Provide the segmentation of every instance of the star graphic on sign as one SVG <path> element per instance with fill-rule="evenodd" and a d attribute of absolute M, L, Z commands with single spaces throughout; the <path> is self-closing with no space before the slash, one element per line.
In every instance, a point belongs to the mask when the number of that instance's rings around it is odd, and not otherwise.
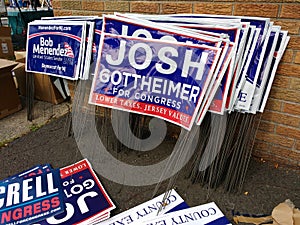
<path fill-rule="evenodd" d="M 184 107 L 186 108 L 186 112 L 187 110 L 188 112 L 189 106 Z"/>
<path fill-rule="evenodd" d="M 103 90 L 106 92 L 108 92 L 109 88 L 110 87 L 107 87 Z"/>
<path fill-rule="evenodd" d="M 83 176 L 79 176 L 79 179 L 83 179 Z"/>

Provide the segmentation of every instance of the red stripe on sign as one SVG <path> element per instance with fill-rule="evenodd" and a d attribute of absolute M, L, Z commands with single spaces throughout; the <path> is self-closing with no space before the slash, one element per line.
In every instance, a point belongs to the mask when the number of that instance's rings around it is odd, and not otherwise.
<path fill-rule="evenodd" d="M 69 37 L 78 41 L 79 42 L 81 42 L 81 38 L 75 35 L 70 34 L 61 32 L 39 32 L 41 33 L 36 33 L 29 35 L 29 37 L 27 38 L 31 39 L 39 36 L 48 35 L 54 35 Z"/>
<path fill-rule="evenodd" d="M 87 161 L 84 160 L 80 162 L 66 167 L 61 169 L 60 170 L 60 175 L 62 179 L 73 174 L 75 174 L 86 169 L 89 169 L 89 165 Z"/>
<path fill-rule="evenodd" d="M 101 94 L 93 93 L 92 98 L 92 102 L 96 104 L 97 105 L 106 106 L 112 108 L 114 108 L 126 111 L 135 112 L 141 114 L 151 115 L 164 119 L 168 120 L 168 121 L 183 125 L 185 127 L 189 128 L 192 118 L 192 116 L 177 111 L 163 106 L 141 102 L 136 101 L 132 100 L 109 96 Z"/>

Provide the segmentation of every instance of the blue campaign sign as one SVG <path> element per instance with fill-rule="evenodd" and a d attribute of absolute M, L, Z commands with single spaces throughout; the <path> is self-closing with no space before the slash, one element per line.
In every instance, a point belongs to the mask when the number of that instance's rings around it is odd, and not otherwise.
<path fill-rule="evenodd" d="M 266 84 L 263 91 L 262 95 L 262 99 L 260 103 L 259 110 L 259 112 L 263 112 L 266 105 L 267 100 L 271 89 L 272 85 L 276 72 L 278 66 L 282 56 L 283 56 L 285 50 L 290 39 L 289 35 L 288 37 L 287 34 L 289 32 L 285 31 L 280 31 L 278 37 L 273 58 L 271 64 L 271 69 L 270 69 L 266 79 Z"/>
<path fill-rule="evenodd" d="M 251 59 L 251 66 L 248 67 L 247 76 L 247 81 L 250 85 L 254 83 L 252 90 L 254 90 L 256 83 L 258 74 L 260 70 L 261 64 L 263 58 L 265 53 L 265 49 L 263 47 L 263 43 L 268 31 L 270 23 L 270 18 L 252 17 L 228 16 L 202 14 L 198 15 L 189 14 L 191 15 L 172 15 L 172 16 L 180 18 L 188 17 L 191 18 L 206 18 L 227 19 L 232 19 L 236 18 L 241 19 L 242 22 L 248 22 L 255 27 L 260 29 L 260 31 L 257 44 L 254 51 L 253 56 Z M 250 104 L 250 101 L 249 100 L 247 106 L 251 105 Z M 252 97 L 248 98 L 252 100 Z"/>
<path fill-rule="evenodd" d="M 270 35 L 266 49 L 266 53 L 265 53 L 263 61 L 260 72 L 258 76 L 258 78 L 256 86 L 259 88 L 260 88 L 262 84 L 263 76 L 265 73 L 265 71 L 267 68 L 268 61 L 270 57 L 270 54 L 273 53 L 272 49 L 274 45 L 274 42 L 278 41 L 275 39 L 276 35 L 276 32 L 271 32 Z"/>
<path fill-rule="evenodd" d="M 99 52 L 99 48 L 101 36 L 103 23 L 102 19 L 96 19 L 94 20 L 95 24 L 95 27 L 93 41 L 92 51 L 91 66 L 90 70 L 92 75 L 96 74 L 95 73 L 97 59 Z"/>
<path fill-rule="evenodd" d="M 78 79 L 82 53 L 82 49 L 85 39 L 86 22 L 72 22 L 50 21 L 36 21 L 28 25 L 27 44 L 26 71 L 47 74 L 73 80 Z"/>
<path fill-rule="evenodd" d="M 93 76 L 95 70 L 98 53 L 99 46 L 100 42 L 102 26 L 102 18 L 97 17 L 93 16 L 68 16 L 64 17 L 52 17 L 42 18 L 42 20 L 54 20 L 75 21 L 87 21 L 88 28 L 87 29 L 87 39 L 86 48 L 87 46 L 89 51 L 89 44 L 93 45 L 91 46 L 92 49 L 91 58 L 87 50 L 86 53 L 83 57 L 84 57 L 83 61 L 85 61 L 85 65 L 83 69 L 84 73 L 82 77 L 82 79 L 87 79 L 90 72 Z M 90 34 L 88 33 L 92 30 L 89 29 L 89 25 L 92 21 L 93 22 L 93 26 L 92 33 Z M 94 37 L 91 39 L 93 39 L 92 44 L 88 39 L 92 37 L 90 36 Z"/>
<path fill-rule="evenodd" d="M 229 16 L 206 14 L 188 14 L 182 15 L 178 14 L 180 15 L 172 15 L 173 17 L 182 18 L 201 18 L 222 19 L 226 20 L 229 19 L 240 19 L 242 23 L 243 22 L 249 22 L 250 24 L 251 25 L 257 27 L 255 28 L 260 28 L 260 36 L 259 41 L 264 39 L 265 36 L 270 23 L 270 19 L 268 18 L 259 17 L 255 17 L 235 16 Z"/>
<path fill-rule="evenodd" d="M 278 36 L 281 29 L 281 27 L 279 26 L 272 26 L 272 30 L 270 34 L 268 44 L 267 44 L 265 56 L 263 62 L 260 73 L 258 77 L 256 86 L 254 94 L 249 111 L 252 113 L 254 113 L 258 110 L 260 102 L 263 97 L 263 91 L 267 82 L 268 76 L 270 69 L 272 70 L 274 67 L 274 65 L 271 67 L 276 46 L 278 40 Z"/>
<path fill-rule="evenodd" d="M 222 35 L 226 34 L 231 42 L 238 44 L 238 39 L 241 27 L 240 23 L 235 23 L 225 26 L 213 24 L 212 22 L 208 23 L 207 22 L 202 24 L 203 21 L 200 20 L 196 21 L 197 20 L 186 21 L 187 18 L 173 17 L 168 16 L 150 17 L 145 17 L 152 21 L 162 24 L 171 24 L 182 28 L 186 28 L 193 29 L 199 31 L 203 34 L 205 31 L 207 35 L 217 34 L 218 35 Z M 232 58 L 227 56 L 234 52 L 229 50 L 232 50 L 228 48 L 227 55 L 225 50 L 224 52 L 225 56 L 223 62 L 225 63 L 220 62 L 220 64 L 227 65 L 221 67 L 218 73 L 217 79 L 215 82 L 218 87 L 216 90 L 215 86 L 209 94 L 210 95 L 214 95 L 215 91 L 216 93 L 215 97 L 211 103 L 210 111 L 215 112 L 213 113 L 223 114 L 225 106 L 227 95 L 233 72 L 234 60 L 231 61 L 229 67 L 225 60 Z M 136 32 L 134 28 L 131 32 L 131 27 L 124 29 L 130 35 L 135 32 Z M 237 48 L 235 46 L 234 53 L 235 53 Z M 145 26 L 148 31 L 147 24 Z M 216 81 L 220 79 L 223 81 Z M 227 68 L 226 74 L 224 73 Z"/>
<path fill-rule="evenodd" d="M 196 44 L 203 44 L 211 46 L 219 47 L 221 39 L 200 35 L 193 34 L 186 31 L 181 33 L 180 30 L 175 30 L 168 28 L 170 27 L 159 26 L 155 23 L 149 21 L 143 20 L 124 18 L 115 16 L 104 16 L 103 21 L 103 32 L 108 33 L 119 35 L 137 37 L 151 39 L 159 39 L 168 41 L 181 42 L 186 42 Z"/>
<path fill-rule="evenodd" d="M 178 211 L 189 208 L 189 207 L 186 203 L 176 191 L 173 189 L 169 191 L 168 190 L 168 194 L 164 193 L 152 199 L 134 207 L 116 215 L 109 219 L 102 222 L 101 221 L 101 225 L 126 225 L 130 224 L 134 225 L 138 225 L 142 224 L 142 221 L 157 217 L 157 216 Z"/>
<path fill-rule="evenodd" d="M 233 73 L 234 61 L 235 63 L 234 59 L 229 58 L 231 51 L 227 51 L 226 55 L 223 61 L 224 64 L 228 65 L 228 67 L 226 67 L 219 71 L 219 75 L 222 74 L 222 77 L 219 77 L 222 79 L 218 89 L 217 89 L 210 107 L 210 111 L 215 113 L 222 114 L 223 114 L 224 111 L 230 84 Z M 231 42 L 238 44 L 238 39 L 240 31 L 239 26 L 225 27 L 218 26 L 198 25 L 185 25 L 185 27 L 190 28 L 203 30 L 220 34 L 227 34 Z M 227 59 L 231 60 L 229 65 L 225 63 Z M 235 54 L 237 49 L 235 46 L 234 53 Z M 226 70 L 225 75 L 223 70 Z"/>
<path fill-rule="evenodd" d="M 22 224 L 21 225 L 31 224 L 49 217 L 60 213 L 64 210 L 63 197 L 59 169 L 55 169 L 38 175 L 25 178 L 17 178 L 4 182 L 0 183 L 0 225 Z"/>
<path fill-rule="evenodd" d="M 89 103 L 147 115 L 151 115 L 164 119 L 187 129 L 191 128 L 198 110 L 210 81 L 220 54 L 220 49 L 212 47 L 200 45 L 189 45 L 184 43 L 138 38 L 118 36 L 110 34 L 103 34 L 103 41 L 101 44 L 101 56 L 98 62 L 99 67 L 93 81 Z"/>
<path fill-rule="evenodd" d="M 39 223 L 41 225 L 57 224 L 72 225 L 81 223 L 91 219 L 96 218 L 107 215 L 109 211 L 115 208 L 113 203 L 105 191 L 102 185 L 94 172 L 91 167 L 89 162 L 85 159 L 76 163 L 61 169 L 60 171 L 62 186 L 64 194 L 64 201 L 66 206 L 66 210 L 62 213 L 44 220 Z"/>
<path fill-rule="evenodd" d="M 173 212 L 155 217 L 148 220 L 143 221 L 139 224 L 146 225 L 173 225 L 177 224 L 196 225 L 202 224 L 209 225 L 227 225 L 231 224 L 230 222 L 224 215 L 214 202 L 206 204 L 184 209 L 179 211 Z"/>

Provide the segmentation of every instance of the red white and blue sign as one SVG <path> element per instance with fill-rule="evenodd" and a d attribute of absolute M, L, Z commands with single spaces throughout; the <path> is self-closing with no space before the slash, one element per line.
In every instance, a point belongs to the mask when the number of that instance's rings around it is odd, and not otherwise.
<path fill-rule="evenodd" d="M 230 222 L 224 215 L 214 202 L 211 202 L 206 204 L 190 208 L 185 209 L 178 211 L 166 214 L 152 218 L 139 224 L 146 225 L 173 225 L 177 224 L 196 225 L 202 224 L 205 225 L 227 225 L 231 224 Z M 134 225 L 138 225 L 135 222 Z"/>
<path fill-rule="evenodd" d="M 187 129 L 191 128 L 208 85 L 214 72 L 217 61 L 220 54 L 220 49 L 204 45 L 197 45 L 141 38 L 136 38 L 103 33 L 101 45 L 101 55 L 98 60 L 98 67 L 96 76 L 94 78 L 89 101 L 92 104 L 153 116 L 164 119 Z"/>
<path fill-rule="evenodd" d="M 115 208 L 115 206 L 109 197 L 106 192 L 93 170 L 90 164 L 86 158 L 82 160 L 69 166 L 62 168 L 60 171 L 63 193 L 64 191 L 64 200 L 66 208 L 64 212 L 53 217 L 48 218 L 44 220 L 39 223 L 40 225 L 59 224 L 69 225 L 82 224 L 89 224 L 88 221 L 94 221 L 98 222 L 108 217 L 111 210 Z"/>
<path fill-rule="evenodd" d="M 77 21 L 71 22 L 51 21 L 51 25 L 48 21 L 34 21 L 28 25 L 27 44 L 26 71 L 28 72 L 41 73 L 60 77 L 72 80 L 78 79 L 80 71 L 80 66 L 83 52 L 82 51 L 86 33 L 86 23 Z"/>
<path fill-rule="evenodd" d="M 60 213 L 64 211 L 63 195 L 61 185 L 59 169 L 53 170 L 47 172 L 39 173 L 40 169 L 33 168 L 33 170 L 28 171 L 28 173 L 25 172 L 24 176 L 20 174 L 13 178 L 0 183 L 0 225 L 22 224 L 21 225 L 31 224 L 49 217 Z"/>
<path fill-rule="evenodd" d="M 183 209 L 190 208 L 187 204 L 176 191 L 173 189 L 168 191 L 168 193 L 164 193 L 152 199 L 123 212 L 105 221 L 101 222 L 101 225 L 126 225 L 130 224 L 134 225 L 140 225 L 143 221 L 151 219 L 156 217 L 159 215 L 163 215 L 169 213 L 175 212 Z"/>

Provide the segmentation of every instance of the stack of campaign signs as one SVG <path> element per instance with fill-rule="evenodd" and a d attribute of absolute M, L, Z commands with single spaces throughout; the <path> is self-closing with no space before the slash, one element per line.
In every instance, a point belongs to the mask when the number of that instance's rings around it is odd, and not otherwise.
<path fill-rule="evenodd" d="M 52 169 L 50 165 L 40 165 L 32 168 L 8 178 L 0 182 L 0 225 L 28 224 L 41 225 L 62 224 L 67 225 L 91 225 L 95 224 L 104 225 L 130 224 L 134 225 L 167 224 L 217 224 L 221 225 L 230 224 L 218 207 L 214 203 L 210 203 L 196 207 L 190 208 L 177 192 L 173 189 L 133 208 L 116 215 L 110 218 L 110 211 L 116 207 L 106 192 L 87 159 L 81 161 L 60 169 Z"/>
<path fill-rule="evenodd" d="M 168 121 L 184 128 L 190 130 L 194 123 L 200 125 L 207 111 L 218 114 L 235 111 L 245 113 L 252 113 L 263 112 L 274 78 L 279 63 L 289 40 L 286 31 L 281 30 L 281 26 L 274 26 L 269 18 L 186 14 L 164 15 L 152 15 L 126 14 L 115 13 L 115 15 L 106 15 L 102 18 L 94 17 L 64 17 L 48 18 L 30 23 L 28 27 L 27 54 L 26 68 L 28 72 L 38 72 L 73 80 L 80 79 L 89 79 L 93 80 L 90 92 L 89 103 L 105 107 L 157 117 Z"/>
<path fill-rule="evenodd" d="M 42 165 L 35 167 L 16 175 L 0 181 L 0 224 L 6 225 L 21 224 L 31 224 L 49 217 L 54 216 L 63 212 L 65 208 L 63 201 L 63 192 L 61 186 L 59 169 L 53 169 L 48 165 Z"/>
<path fill-rule="evenodd" d="M 28 24 L 27 42 L 26 69 L 27 72 L 40 73 L 72 80 L 82 79 L 84 80 L 88 79 L 91 65 L 96 60 L 102 26 L 102 19 L 97 17 L 46 17 L 41 20 L 34 21 Z"/>
<path fill-rule="evenodd" d="M 29 224 L 39 225 L 60 224 L 71 225 L 75 224 L 88 225 L 96 224 L 110 217 L 110 211 L 116 207 L 106 192 L 87 159 L 84 159 L 74 164 L 60 169 L 52 169 L 50 165 L 45 165 L 37 166 L 0 182 L 0 225 L 7 225 L 20 224 L 24 225 Z"/>
<path fill-rule="evenodd" d="M 121 213 L 109 219 L 99 223 L 99 225 L 118 225 L 122 224 L 125 225 L 129 224 L 134 225 L 164 225 L 187 224 L 191 224 L 197 225 L 201 224 L 214 225 L 222 225 L 231 224 L 229 221 L 220 210 L 213 202 L 206 204 L 190 208 L 176 191 L 173 189 L 135 207 Z"/>
<path fill-rule="evenodd" d="M 190 208 L 178 194 L 174 189 L 173 189 L 168 192 L 160 195 L 153 199 L 128 210 L 98 224 L 101 225 L 115 225 L 119 224 L 146 225 L 167 225 L 184 224 L 197 225 L 201 224 L 214 225 L 222 225 L 231 224 L 214 202 Z"/>

